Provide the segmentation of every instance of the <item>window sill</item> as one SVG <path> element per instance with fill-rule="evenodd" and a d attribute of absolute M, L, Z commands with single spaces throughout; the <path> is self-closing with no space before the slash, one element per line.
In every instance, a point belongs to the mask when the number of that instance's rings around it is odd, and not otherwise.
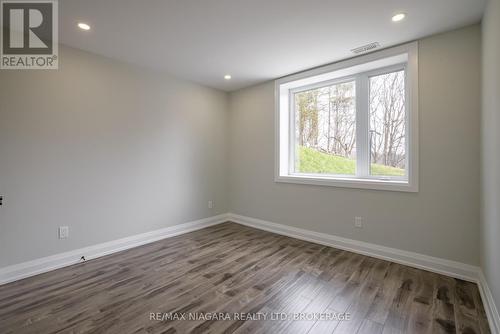
<path fill-rule="evenodd" d="M 407 181 L 366 179 L 352 178 L 322 177 L 303 175 L 288 175 L 284 176 L 275 176 L 275 182 L 314 185 L 338 187 L 345 188 L 366 189 L 405 192 L 418 192 L 418 186 Z"/>

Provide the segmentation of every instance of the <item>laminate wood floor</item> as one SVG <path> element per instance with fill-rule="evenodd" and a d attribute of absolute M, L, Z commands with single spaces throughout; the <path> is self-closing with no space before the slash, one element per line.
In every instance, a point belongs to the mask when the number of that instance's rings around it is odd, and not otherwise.
<path fill-rule="evenodd" d="M 170 333 L 470 333 L 490 333 L 477 286 L 471 283 L 365 256 L 246 227 L 229 222 L 164 240 L 5 285 L 0 286 L 0 333 Z M 341 320 L 342 314 L 350 319 Z"/>

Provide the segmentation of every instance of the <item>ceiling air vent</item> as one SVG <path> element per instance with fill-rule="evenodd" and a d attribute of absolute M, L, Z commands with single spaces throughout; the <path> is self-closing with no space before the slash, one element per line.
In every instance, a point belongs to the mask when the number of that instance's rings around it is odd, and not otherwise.
<path fill-rule="evenodd" d="M 367 52 L 377 48 L 380 47 L 380 43 L 376 42 L 374 42 L 363 46 L 352 49 L 351 50 L 353 53 L 358 54 Z"/>

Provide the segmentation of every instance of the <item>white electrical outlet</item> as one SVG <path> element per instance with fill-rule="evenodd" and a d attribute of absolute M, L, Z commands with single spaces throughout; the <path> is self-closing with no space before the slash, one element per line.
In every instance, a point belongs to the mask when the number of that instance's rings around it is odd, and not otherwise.
<path fill-rule="evenodd" d="M 214 205 L 213 201 L 209 200 L 211 201 L 208 201 L 208 207 L 209 209 L 213 209 Z"/>
<path fill-rule="evenodd" d="M 59 233 L 59 239 L 65 239 L 69 237 L 69 227 L 67 226 L 60 226 L 58 231 Z"/>
<path fill-rule="evenodd" d="M 354 222 L 354 226 L 357 228 L 363 228 L 363 221 L 362 217 L 355 217 Z"/>

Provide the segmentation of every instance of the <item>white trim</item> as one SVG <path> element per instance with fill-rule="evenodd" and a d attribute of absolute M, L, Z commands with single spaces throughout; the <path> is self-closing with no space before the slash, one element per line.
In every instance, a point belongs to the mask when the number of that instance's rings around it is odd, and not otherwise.
<path fill-rule="evenodd" d="M 283 77 L 276 80 L 277 84 L 281 84 L 323 74 L 340 70 L 347 68 L 365 64 L 366 63 L 379 62 L 376 67 L 385 67 L 402 62 L 399 60 L 394 61 L 391 59 L 402 59 L 397 57 L 402 54 L 407 53 L 409 49 L 413 49 L 416 51 L 418 47 L 418 41 L 414 41 L 397 46 L 375 51 L 370 53 L 350 58 L 333 63 L 329 65 L 322 66 Z M 374 68 L 366 68 L 369 70 Z"/>
<path fill-rule="evenodd" d="M 409 87 L 408 91 L 407 101 L 410 111 L 407 115 L 409 123 L 406 128 L 408 132 L 407 136 L 411 139 L 406 143 L 407 147 L 408 180 L 412 192 L 418 192 L 419 186 L 419 105 L 419 67 L 418 41 L 407 45 L 412 55 L 408 60 L 407 67 L 407 73 L 412 74 L 406 77 L 407 79 L 406 83 Z"/>
<path fill-rule="evenodd" d="M 324 245 L 393 262 L 417 268 L 426 270 L 440 274 L 477 283 L 479 280 L 479 274 L 480 268 L 476 266 L 408 251 L 388 247 L 379 245 L 312 231 L 271 222 L 263 220 L 230 213 L 228 213 L 228 219 L 233 222 L 255 228 L 299 239 Z"/>
<path fill-rule="evenodd" d="M 500 334 L 500 317 L 499 312 L 490 289 L 489 288 L 487 281 L 482 270 L 479 270 L 479 279 L 478 284 L 481 297 L 487 317 L 489 322 L 490 330 L 492 334 Z"/>
<path fill-rule="evenodd" d="M 411 192 L 416 192 L 419 190 L 412 186 L 406 181 L 372 179 L 367 178 L 363 179 L 346 177 L 342 178 L 333 176 L 331 178 L 326 175 L 320 178 L 315 176 L 308 176 L 308 174 L 292 174 L 294 175 L 282 176 L 275 176 L 275 182 L 302 184 L 328 186 L 333 186 L 345 188 L 380 190 L 392 191 Z"/>
<path fill-rule="evenodd" d="M 356 177 L 361 178 L 367 178 L 370 174 L 370 157 L 371 153 L 370 138 L 370 107 L 369 102 L 370 90 L 369 77 L 367 73 L 363 73 L 363 74 L 356 76 L 356 105 L 355 110 L 356 114 L 355 118 L 356 126 L 355 130 L 356 132 Z"/>
<path fill-rule="evenodd" d="M 0 268 L 0 285 L 43 273 L 64 267 L 79 263 L 81 256 L 85 256 L 87 260 L 93 259 L 139 246 L 204 228 L 227 221 L 228 214 L 219 215 L 169 227 L 119 239 L 87 247 L 74 250 L 5 267 Z"/>
<path fill-rule="evenodd" d="M 284 77 L 275 81 L 275 182 L 281 182 L 352 188 L 410 192 L 418 192 L 418 106 L 418 41 L 386 49 Z M 357 124 L 356 137 L 366 145 L 360 145 L 357 160 L 357 176 L 318 175 L 307 175 L 291 172 L 294 162 L 294 140 L 295 132 L 294 122 L 291 114 L 290 92 L 300 91 L 305 88 L 316 87 L 348 78 L 371 75 L 381 70 L 401 67 L 402 55 L 406 56 L 405 65 L 407 91 L 406 148 L 406 167 L 407 177 L 403 180 L 394 177 L 380 179 L 369 176 L 369 171 L 365 170 L 369 165 L 369 152 L 365 152 L 368 135 L 366 120 L 361 120 L 359 109 L 357 113 Z M 356 89 L 359 94 L 359 86 L 360 80 L 356 80 Z M 357 106 L 360 101 L 357 93 Z"/>
<path fill-rule="evenodd" d="M 227 213 L 136 235 L 46 257 L 6 267 L 0 269 L 0 285 L 79 263 L 80 257 L 84 255 L 89 260 L 157 241 L 197 230 L 229 221 L 239 224 L 295 238 L 389 261 L 477 283 L 488 319 L 492 334 L 500 334 L 500 317 L 491 292 L 482 270 L 478 267 L 458 262 L 388 247 L 289 226 L 231 213 Z"/>

